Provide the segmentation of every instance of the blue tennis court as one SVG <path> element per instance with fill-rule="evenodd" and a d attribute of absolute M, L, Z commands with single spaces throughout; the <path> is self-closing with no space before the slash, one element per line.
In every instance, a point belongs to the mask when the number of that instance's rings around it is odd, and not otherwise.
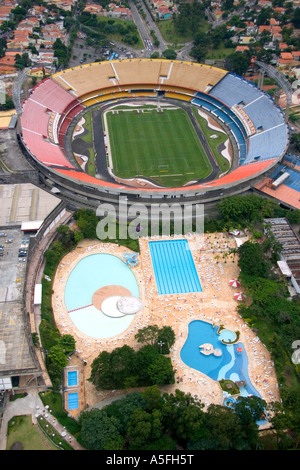
<path fill-rule="evenodd" d="M 78 409 L 78 393 L 69 393 L 68 396 L 68 409 L 70 410 L 74 409 Z"/>
<path fill-rule="evenodd" d="M 158 293 L 159 295 L 168 294 L 202 292 L 202 288 L 199 279 L 191 252 L 189 246 L 188 240 L 184 239 L 175 240 L 157 241 L 149 242 L 149 246 L 155 277 Z"/>
<path fill-rule="evenodd" d="M 77 371 L 71 371 L 69 372 L 68 373 L 68 386 L 74 386 L 78 384 L 77 377 Z"/>

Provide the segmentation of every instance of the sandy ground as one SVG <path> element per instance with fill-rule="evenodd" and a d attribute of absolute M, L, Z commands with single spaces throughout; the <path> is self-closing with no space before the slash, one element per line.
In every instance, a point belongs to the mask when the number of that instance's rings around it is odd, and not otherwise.
<path fill-rule="evenodd" d="M 222 392 L 218 383 L 202 373 L 190 368 L 180 360 L 180 352 L 187 338 L 189 323 L 194 320 L 202 320 L 240 333 L 239 341 L 244 345 L 249 360 L 248 375 L 253 385 L 266 402 L 280 401 L 278 386 L 272 360 L 266 348 L 237 312 L 238 301 L 234 299 L 234 294 L 238 291 L 229 285 L 230 279 L 239 277 L 239 269 L 235 255 L 224 255 L 231 248 L 236 248 L 235 238 L 222 234 L 196 235 L 192 234 L 187 237 L 200 280 L 203 292 L 187 294 L 158 295 L 152 266 L 147 237 L 140 239 L 140 252 L 138 265 L 131 268 L 135 275 L 139 285 L 140 297 L 144 305 L 142 310 L 136 314 L 130 326 L 120 335 L 107 339 L 97 339 L 87 336 L 78 330 L 70 318 L 64 304 L 64 287 L 70 273 L 81 258 L 96 253 L 111 253 L 121 258 L 128 249 L 118 245 L 106 244 L 100 241 L 82 241 L 77 248 L 63 259 L 57 270 L 53 285 L 53 307 L 55 320 L 61 334 L 72 334 L 76 341 L 76 354 L 72 357 L 70 366 L 80 369 L 79 409 L 69 412 L 75 417 L 81 410 L 108 398 L 123 394 L 125 391 L 100 392 L 87 380 L 90 376 L 91 364 L 101 351 L 109 351 L 127 344 L 134 348 L 138 346 L 134 336 L 140 328 L 153 324 L 161 327 L 165 325 L 172 326 L 176 336 L 176 341 L 171 351 L 170 356 L 176 372 L 176 383 L 162 388 L 169 393 L 173 393 L 177 387 L 185 392 L 195 395 L 206 405 L 222 403 Z"/>

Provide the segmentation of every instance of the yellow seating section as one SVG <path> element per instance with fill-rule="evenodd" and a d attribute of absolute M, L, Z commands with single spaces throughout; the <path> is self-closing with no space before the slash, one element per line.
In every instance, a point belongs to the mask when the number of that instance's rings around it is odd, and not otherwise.
<path fill-rule="evenodd" d="M 157 88 L 166 87 L 178 87 L 179 83 L 182 89 L 183 88 L 195 91 L 205 91 L 208 86 L 213 86 L 222 78 L 226 75 L 226 71 L 205 65 L 188 62 L 172 61 L 160 59 L 130 59 L 126 60 L 117 60 L 87 64 L 62 71 L 53 75 L 52 79 L 74 95 L 79 98 L 88 94 L 93 90 L 103 90 L 109 88 L 126 86 L 128 88 L 153 86 Z"/>

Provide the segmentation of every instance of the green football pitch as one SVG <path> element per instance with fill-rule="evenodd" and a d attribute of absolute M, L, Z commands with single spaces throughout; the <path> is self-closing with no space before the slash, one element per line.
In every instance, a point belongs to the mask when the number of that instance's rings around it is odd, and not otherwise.
<path fill-rule="evenodd" d="M 168 187 L 180 186 L 189 182 L 207 177 L 212 172 L 212 168 L 188 115 L 183 109 L 165 109 L 161 111 L 151 108 L 139 110 L 135 109 L 119 109 L 115 111 L 108 111 L 106 115 L 110 147 L 114 174 L 121 178 L 147 177 L 161 185 Z"/>

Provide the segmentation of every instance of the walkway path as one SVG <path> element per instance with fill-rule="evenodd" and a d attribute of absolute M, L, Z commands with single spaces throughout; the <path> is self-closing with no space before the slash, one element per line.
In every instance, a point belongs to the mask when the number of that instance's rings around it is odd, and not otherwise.
<path fill-rule="evenodd" d="M 85 450 L 65 429 L 50 412 L 46 410 L 41 399 L 40 398 L 37 390 L 34 389 L 29 392 L 27 396 L 23 398 L 19 398 L 14 401 L 8 401 L 6 404 L 0 431 L 0 450 L 6 450 L 6 439 L 8 422 L 15 416 L 24 415 L 32 415 L 32 422 L 37 425 L 37 419 L 36 414 L 38 413 L 45 417 L 45 413 L 48 415 L 47 420 L 52 427 L 59 433 L 61 434 L 65 431 L 67 435 L 63 438 L 72 446 L 74 450 Z"/>

